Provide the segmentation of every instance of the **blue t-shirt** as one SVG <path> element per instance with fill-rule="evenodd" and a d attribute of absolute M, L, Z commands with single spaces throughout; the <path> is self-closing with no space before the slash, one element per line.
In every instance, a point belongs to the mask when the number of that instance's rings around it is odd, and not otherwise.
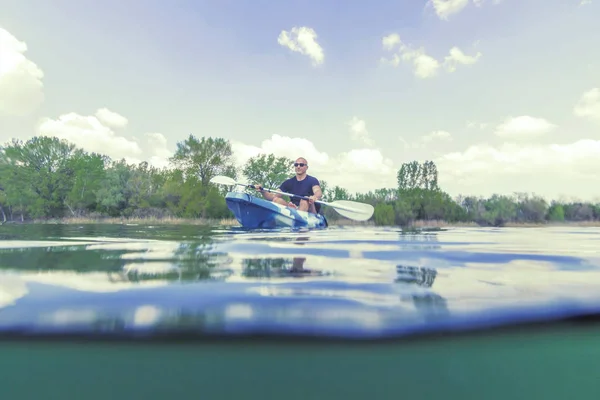
<path fill-rule="evenodd" d="M 304 196 L 310 196 L 314 195 L 312 187 L 316 185 L 320 185 L 319 180 L 316 178 L 307 174 L 304 180 L 298 181 L 296 176 L 288 179 L 281 184 L 279 188 L 281 191 L 297 195 Z M 290 201 L 298 206 L 301 199 L 295 197 L 291 197 Z M 315 206 L 317 213 L 319 212 L 321 205 L 315 202 Z"/>

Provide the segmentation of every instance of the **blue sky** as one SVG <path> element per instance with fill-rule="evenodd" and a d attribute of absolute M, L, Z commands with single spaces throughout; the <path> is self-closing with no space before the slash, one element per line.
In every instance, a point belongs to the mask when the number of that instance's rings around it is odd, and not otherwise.
<path fill-rule="evenodd" d="M 224 137 L 232 141 L 240 162 L 261 151 L 295 158 L 302 155 L 309 159 L 311 175 L 358 192 L 395 185 L 395 174 L 404 161 L 433 159 L 438 165 L 442 187 L 452 195 L 535 192 L 554 199 L 564 195 L 595 199 L 600 178 L 600 104 L 600 53 L 595 49 L 600 39 L 598 0 L 581 6 L 581 0 L 464 0 L 347 2 L 319 1 L 147 1 L 143 2 L 41 1 L 0 0 L 0 30 L 12 40 L 0 43 L 0 141 L 46 133 L 64 137 L 85 148 L 134 161 L 147 160 L 159 165 L 187 135 Z M 314 32 L 324 58 L 317 66 L 309 55 L 293 51 L 278 42 L 279 34 L 301 28 Z M 452 72 L 443 61 L 453 47 L 460 49 L 458 60 Z M 403 47 L 385 50 L 382 40 L 396 33 Z M 587 92 L 587 99 L 578 116 L 574 108 Z M 396 54 L 397 66 L 382 62 L 382 58 L 393 60 Z M 433 59 L 438 61 L 435 75 L 430 65 Z M 443 6 L 456 12 L 444 16 Z M 14 43 L 27 45 L 25 51 Z"/>

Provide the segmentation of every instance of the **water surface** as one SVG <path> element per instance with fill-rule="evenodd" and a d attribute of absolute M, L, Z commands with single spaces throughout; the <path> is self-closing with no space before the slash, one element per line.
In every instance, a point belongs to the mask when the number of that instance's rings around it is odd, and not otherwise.
<path fill-rule="evenodd" d="M 407 233 L 398 228 L 336 227 L 314 231 L 245 231 L 239 228 L 163 225 L 0 225 L 0 332 L 21 334 L 48 333 L 90 333 L 108 335 L 191 333 L 201 335 L 266 334 L 350 338 L 382 338 L 444 330 L 471 329 L 597 312 L 600 304 L 600 229 L 567 227 L 553 228 L 455 228 L 431 232 Z"/>

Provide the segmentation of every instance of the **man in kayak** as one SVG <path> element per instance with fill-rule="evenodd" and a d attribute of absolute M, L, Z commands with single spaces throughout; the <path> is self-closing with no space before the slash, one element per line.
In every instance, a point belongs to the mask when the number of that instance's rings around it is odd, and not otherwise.
<path fill-rule="evenodd" d="M 308 164 L 305 158 L 301 157 L 295 160 L 294 165 L 296 176 L 288 179 L 279 186 L 280 191 L 297 195 L 309 197 L 309 201 L 293 197 L 289 203 L 284 200 L 280 194 L 267 192 L 262 190 L 262 185 L 259 184 L 255 185 L 256 190 L 262 193 L 263 197 L 268 200 L 300 210 L 314 213 L 318 213 L 320 209 L 320 204 L 316 204 L 314 200 L 320 200 L 322 197 L 322 192 L 319 180 L 316 178 L 307 174 Z"/>

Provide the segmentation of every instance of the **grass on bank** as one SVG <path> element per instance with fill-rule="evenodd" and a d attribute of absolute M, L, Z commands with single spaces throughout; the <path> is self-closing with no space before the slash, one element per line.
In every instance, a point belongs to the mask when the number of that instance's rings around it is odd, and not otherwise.
<path fill-rule="evenodd" d="M 566 226 L 581 227 L 600 227 L 600 220 L 598 221 L 576 221 L 548 222 L 539 223 L 521 222 L 507 222 L 502 226 L 506 228 L 515 227 L 523 228 L 554 227 Z M 419 220 L 412 223 L 410 226 L 416 228 L 433 228 L 456 227 L 480 227 L 480 225 L 474 222 L 464 222 L 452 223 L 441 220 Z"/>

